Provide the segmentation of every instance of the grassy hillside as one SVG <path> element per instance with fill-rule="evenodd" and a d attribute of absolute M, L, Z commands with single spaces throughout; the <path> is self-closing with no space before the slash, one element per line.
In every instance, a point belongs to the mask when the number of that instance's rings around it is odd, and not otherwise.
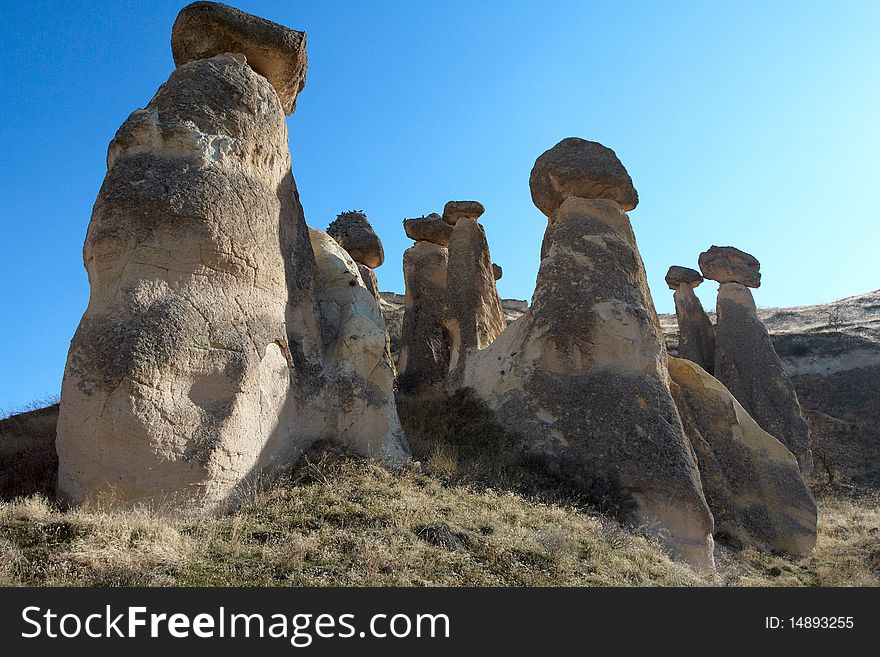
<path fill-rule="evenodd" d="M 718 549 L 719 575 L 705 578 L 670 560 L 655 543 L 605 517 L 569 505 L 549 503 L 514 493 L 454 482 L 424 465 L 393 474 L 374 464 L 332 453 L 299 466 L 262 492 L 252 492 L 239 511 L 219 518 L 173 517 L 158 511 L 111 512 L 95 508 L 61 512 L 38 496 L 0 504 L 0 585 L 499 585 L 880 585 L 880 501 L 875 495 L 839 488 L 820 492 L 819 544 L 813 555 L 798 562 L 748 551 L 734 554 Z"/>

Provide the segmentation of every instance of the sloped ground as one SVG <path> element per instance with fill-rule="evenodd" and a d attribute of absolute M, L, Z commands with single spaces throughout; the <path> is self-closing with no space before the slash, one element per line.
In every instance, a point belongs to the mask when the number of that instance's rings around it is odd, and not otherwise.
<path fill-rule="evenodd" d="M 878 497 L 843 488 L 821 492 L 819 540 L 814 554 L 800 561 L 746 552 L 717 551 L 719 575 L 705 578 L 670 560 L 656 544 L 604 517 L 568 505 L 547 503 L 509 492 L 445 482 L 444 478 L 417 466 L 395 475 L 374 464 L 333 455 L 305 464 L 249 500 L 238 512 L 218 518 L 172 517 L 157 511 L 108 512 L 96 508 L 61 512 L 38 496 L 0 505 L 0 585 L 221 585 L 225 586 L 350 585 L 512 586 L 516 585 L 679 586 L 720 585 L 880 585 L 880 510 Z"/>

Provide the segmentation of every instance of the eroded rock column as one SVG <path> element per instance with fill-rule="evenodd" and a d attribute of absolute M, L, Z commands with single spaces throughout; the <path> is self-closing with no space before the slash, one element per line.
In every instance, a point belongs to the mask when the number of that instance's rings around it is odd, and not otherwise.
<path fill-rule="evenodd" d="M 445 380 L 449 367 L 451 340 L 444 323 L 447 307 L 448 246 L 453 227 L 436 214 L 404 220 L 404 229 L 410 238 L 416 240 L 415 244 L 404 252 L 403 265 L 405 284 L 404 315 L 398 361 L 398 385 L 403 392 L 415 392 L 436 387 Z"/>
<path fill-rule="evenodd" d="M 108 148 L 108 171 L 94 207 L 83 251 L 91 288 L 89 304 L 71 344 L 63 385 L 57 442 L 60 495 L 74 503 L 103 498 L 116 503 L 192 503 L 197 509 L 216 510 L 233 501 L 236 487 L 252 473 L 289 462 L 321 433 L 321 414 L 310 411 L 320 391 L 320 338 L 313 286 L 313 260 L 291 170 L 284 111 L 291 112 L 305 78 L 305 35 L 221 5 L 198 3 L 182 10 L 171 38 L 178 67 L 145 108 L 131 113 Z"/>
<path fill-rule="evenodd" d="M 381 240 L 375 232 L 364 213 L 359 211 L 350 211 L 338 215 L 336 219 L 328 226 L 327 233 L 339 244 L 345 249 L 356 264 L 362 282 L 378 303 L 380 299 L 380 294 L 378 280 L 374 270 L 384 263 L 384 250 Z M 395 367 L 391 354 L 390 339 L 386 333 L 384 360 L 394 373 Z"/>
<path fill-rule="evenodd" d="M 495 282 L 495 270 L 492 263 L 485 231 L 478 221 L 484 210 L 482 204 L 474 201 L 450 201 L 444 208 L 443 221 L 453 226 L 448 249 L 449 254 L 447 284 L 448 292 L 447 312 L 444 324 L 450 336 L 451 344 L 448 385 L 454 388 L 460 380 L 470 352 L 486 348 L 507 327 Z"/>
<path fill-rule="evenodd" d="M 326 439 L 343 445 L 361 455 L 399 466 L 410 458 L 409 448 L 398 418 L 394 396 L 394 370 L 386 359 L 387 331 L 377 301 L 362 279 L 356 262 L 329 234 L 310 228 L 310 237 L 316 264 L 316 287 L 320 309 L 325 375 L 328 385 L 326 409 L 328 419 Z"/>
<path fill-rule="evenodd" d="M 715 330 L 694 291 L 703 281 L 703 277 L 695 270 L 680 266 L 671 266 L 668 271 L 665 280 L 670 289 L 674 291 L 674 301 L 679 332 L 678 351 L 680 357 L 696 363 L 709 373 L 713 371 L 714 364 Z"/>
<path fill-rule="evenodd" d="M 760 265 L 756 257 L 734 248 L 713 246 L 699 257 L 700 269 L 705 277 L 720 283 L 716 309 L 714 374 L 727 388 L 762 428 L 787 446 L 797 458 L 803 473 L 812 472 L 812 459 L 810 451 L 809 429 L 800 407 L 795 390 L 772 345 L 768 332 L 758 317 L 755 303 L 750 289 L 760 286 Z"/>
<path fill-rule="evenodd" d="M 696 461 L 670 393 L 665 349 L 634 235 L 625 210 L 634 208 L 638 198 L 629 175 L 612 151 L 596 143 L 570 137 L 538 158 L 529 181 L 534 202 L 549 218 L 542 248 L 542 259 L 532 305 L 487 348 L 477 352 L 468 360 L 465 381 L 493 409 L 499 422 L 522 437 L 522 448 L 592 499 L 613 500 L 620 514 L 654 532 L 672 551 L 703 570 L 713 568 L 712 518 L 702 492 Z"/>

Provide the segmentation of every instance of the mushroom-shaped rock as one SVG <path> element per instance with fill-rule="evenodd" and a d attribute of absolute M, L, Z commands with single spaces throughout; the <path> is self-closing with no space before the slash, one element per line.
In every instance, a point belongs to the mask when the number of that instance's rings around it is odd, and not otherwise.
<path fill-rule="evenodd" d="M 93 210 L 83 251 L 90 287 L 90 303 L 72 340 L 63 382 L 56 446 L 59 458 L 58 493 L 71 504 L 99 499 L 117 505 L 191 502 L 194 508 L 213 512 L 235 502 L 241 484 L 257 473 L 287 465 L 322 435 L 320 338 L 313 280 L 314 260 L 291 169 L 285 117 L 267 80 L 235 57 L 223 55 L 178 66 L 144 109 L 134 111 L 119 129 L 108 150 L 108 170 Z"/>
<path fill-rule="evenodd" d="M 477 201 L 448 201 L 444 207 L 442 219 L 449 224 L 454 225 L 461 219 L 467 218 L 478 219 L 485 211 L 484 205 Z"/>
<path fill-rule="evenodd" d="M 448 250 L 447 298 L 448 310 L 444 324 L 451 340 L 451 348 L 449 369 L 451 386 L 457 384 L 470 352 L 486 348 L 504 330 L 506 323 L 497 291 L 488 243 L 484 228 L 473 218 L 463 218 L 454 227 Z"/>
<path fill-rule="evenodd" d="M 745 286 L 755 288 L 759 287 L 761 279 L 759 261 L 752 255 L 731 246 L 725 246 L 721 247 L 713 245 L 699 256 L 699 265 L 704 277 L 722 283 L 738 283 Z"/>
<path fill-rule="evenodd" d="M 697 271 L 688 267 L 678 266 L 671 266 L 668 271 L 665 277 L 665 281 L 671 290 L 676 290 L 680 285 L 685 284 L 692 288 L 699 286 L 704 280 L 701 274 Z"/>
<path fill-rule="evenodd" d="M 499 280 L 503 277 L 503 270 L 501 266 L 495 263 L 492 263 L 493 276 L 496 281 Z"/>
<path fill-rule="evenodd" d="M 416 241 L 425 241 L 442 246 L 448 246 L 453 229 L 451 225 L 443 220 L 441 216 L 435 212 L 426 216 L 404 220 L 403 225 L 407 236 Z"/>
<path fill-rule="evenodd" d="M 588 199 L 605 199 L 615 201 L 626 211 L 634 209 L 638 203 L 638 194 L 628 173 L 614 151 L 598 143 L 570 136 L 542 154 L 536 161 L 531 173 L 529 181 L 533 202 L 550 220 L 557 208 L 568 198 L 573 196 Z"/>
<path fill-rule="evenodd" d="M 738 547 L 750 545 L 762 550 L 801 556 L 812 550 L 816 541 L 817 511 L 815 502 L 803 478 L 796 458 L 786 446 L 762 429 L 725 387 L 696 364 L 687 360 L 669 357 L 669 370 L 673 395 L 686 432 L 697 456 L 703 488 L 715 521 L 715 534 Z"/>
<path fill-rule="evenodd" d="M 384 261 L 384 251 L 381 241 L 369 222 L 365 214 L 359 211 L 343 212 L 328 226 L 327 233 L 337 241 L 350 255 L 354 261 L 374 269 L 382 265 Z"/>
<path fill-rule="evenodd" d="M 670 549 L 704 571 L 713 568 L 712 518 L 702 492 L 697 465 L 668 388 L 667 358 L 656 314 L 648 290 L 645 272 L 628 217 L 617 202 L 568 197 L 548 224 L 532 305 L 485 349 L 473 352 L 467 362 L 463 387 L 470 387 L 492 409 L 499 424 L 522 439 L 521 449 L 589 498 L 615 499 L 620 513 L 639 524 L 654 529 Z"/>
<path fill-rule="evenodd" d="M 220 3 L 210 2 L 194 2 L 180 11 L 172 29 L 171 47 L 175 65 L 180 66 L 194 60 L 206 59 L 225 53 L 243 53 L 250 67 L 268 80 L 278 96 L 284 113 L 289 115 L 294 112 L 298 94 L 305 86 L 307 65 L 306 34 Z"/>

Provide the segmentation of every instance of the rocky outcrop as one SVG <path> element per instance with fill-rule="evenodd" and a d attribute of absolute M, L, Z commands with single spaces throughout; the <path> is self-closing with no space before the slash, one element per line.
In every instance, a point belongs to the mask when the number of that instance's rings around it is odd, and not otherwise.
<path fill-rule="evenodd" d="M 672 391 L 687 434 L 697 456 L 703 489 L 715 522 L 715 538 L 737 547 L 752 546 L 764 551 L 803 556 L 812 550 L 816 541 L 817 508 L 811 494 L 804 481 L 796 458 L 782 443 L 759 427 L 725 387 L 695 363 L 671 357 L 669 363 Z"/>
<path fill-rule="evenodd" d="M 294 461 L 319 438 L 335 440 L 364 455 L 397 465 L 409 457 L 394 405 L 392 366 L 384 356 L 386 338 L 376 296 L 366 288 L 356 263 L 325 233 L 311 242 L 291 170 L 285 118 L 305 77 L 304 35 L 221 5 L 198 3 L 185 8 L 174 27 L 175 55 L 182 63 L 144 109 L 135 111 L 120 128 L 108 150 L 108 171 L 94 208 L 83 251 L 91 288 L 89 305 L 71 343 L 63 384 L 57 431 L 58 494 L 71 504 L 100 500 L 119 505 L 145 503 L 217 512 L 237 503 L 242 484 Z M 381 244 L 372 243 L 363 216 L 342 216 L 340 238 L 368 264 L 381 264 Z M 313 242 L 320 253 L 317 283 Z M 234 52 L 212 56 L 217 49 Z"/>
<path fill-rule="evenodd" d="M 363 212 L 352 211 L 339 214 L 337 218 L 328 226 L 327 233 L 337 241 L 349 254 L 354 261 L 374 269 L 382 265 L 384 261 L 384 251 L 381 241 Z"/>
<path fill-rule="evenodd" d="M 443 221 L 454 226 L 461 219 L 472 219 L 477 220 L 485 211 L 484 205 L 477 201 L 450 201 L 445 204 L 442 216 Z"/>
<path fill-rule="evenodd" d="M 298 94 L 305 86 L 307 65 L 306 34 L 280 25 L 220 3 L 210 2 L 195 2 L 181 9 L 172 29 L 171 44 L 175 65 L 180 66 L 191 61 L 206 59 L 226 53 L 239 53 L 245 56 L 250 67 L 266 79 L 274 88 L 285 114 L 294 113 Z"/>
<path fill-rule="evenodd" d="M 752 255 L 730 246 L 721 247 L 713 245 L 699 256 L 699 267 L 705 277 L 721 283 L 737 283 L 754 288 L 760 287 L 760 262 Z"/>
<path fill-rule="evenodd" d="M 570 196 L 586 199 L 605 199 L 617 202 L 624 211 L 633 210 L 638 203 L 638 194 L 628 173 L 612 150 L 596 142 L 571 137 L 563 140 L 540 156 L 532 169 L 529 181 L 533 203 L 552 221 L 555 210 Z"/>
<path fill-rule="evenodd" d="M 64 378 L 58 430 L 59 494 L 72 503 L 105 496 L 121 503 L 186 501 L 210 511 L 227 505 L 237 486 L 253 471 L 288 461 L 320 434 L 320 417 L 309 417 L 308 402 L 320 392 L 320 345 L 312 283 L 313 262 L 306 229 L 290 167 L 284 111 L 274 88 L 237 55 L 223 55 L 180 65 L 143 111 L 137 109 L 120 128 L 108 150 L 108 171 L 93 211 L 83 252 L 91 288 L 89 305 L 72 341 Z M 297 434 L 288 433 L 286 418 L 299 417 Z"/>
<path fill-rule="evenodd" d="M 589 497 L 616 497 L 626 517 L 653 530 L 673 552 L 705 570 L 713 567 L 712 517 L 703 495 L 697 465 L 670 392 L 665 350 L 630 221 L 616 200 L 581 198 L 573 192 L 596 190 L 595 180 L 630 180 L 616 158 L 602 171 L 591 154 L 609 150 L 579 139 L 585 152 L 570 154 L 574 141 L 566 140 L 540 158 L 535 168 L 533 194 L 539 207 L 550 209 L 533 305 L 488 347 L 471 355 L 463 382 L 483 399 L 505 429 L 522 437 L 522 450 L 542 461 Z M 568 180 L 562 188 L 553 182 L 559 202 L 546 202 L 546 186 L 552 181 Z M 576 179 L 580 168 L 584 181 Z M 627 197 L 634 202 L 635 190 Z"/>
<path fill-rule="evenodd" d="M 450 340 L 449 384 L 455 387 L 464 369 L 467 358 L 472 351 L 484 349 L 505 329 L 506 323 L 495 283 L 495 275 L 484 228 L 473 217 L 460 217 L 453 230 L 448 251 L 447 298 L 447 313 L 444 321 Z"/>
<path fill-rule="evenodd" d="M 703 282 L 703 277 L 695 270 L 679 266 L 671 266 L 665 279 L 670 289 L 674 290 L 674 299 L 679 332 L 678 355 L 696 363 L 708 372 L 712 373 L 714 366 L 715 330 L 693 290 Z"/>
<path fill-rule="evenodd" d="M 687 285 L 693 289 L 699 286 L 704 280 L 701 274 L 695 270 L 687 267 L 673 265 L 668 269 L 665 280 L 670 290 L 675 290 L 682 285 Z"/>
<path fill-rule="evenodd" d="M 355 262 L 364 285 L 378 302 L 380 298 L 378 281 L 374 268 L 380 266 L 384 261 L 384 249 L 380 239 L 373 229 L 365 214 L 361 212 L 346 212 L 338 215 L 336 219 L 330 225 L 327 232 L 349 255 Z M 387 366 L 391 368 L 393 375 L 397 374 L 391 352 L 390 337 L 386 334 L 385 341 L 384 360 Z"/>
<path fill-rule="evenodd" d="M 394 396 L 394 372 L 385 357 L 387 335 L 384 322 L 376 299 L 363 282 L 356 263 L 328 234 L 310 228 L 311 245 L 315 256 L 315 286 L 319 304 L 324 361 L 324 374 L 328 384 L 327 398 L 324 404 L 328 418 L 325 438 L 343 445 L 356 453 L 398 466 L 410 458 L 409 449 L 397 414 Z"/>
<path fill-rule="evenodd" d="M 447 309 L 447 278 L 449 254 L 447 248 L 427 241 L 419 241 L 404 252 L 403 266 L 406 291 L 397 365 L 399 386 L 402 391 L 413 392 L 436 386 L 444 381 L 449 368 L 451 339 L 444 325 Z"/>
<path fill-rule="evenodd" d="M 497 263 L 492 263 L 493 276 L 496 281 L 500 280 L 503 276 L 503 270 L 501 266 L 496 264 Z"/>
<path fill-rule="evenodd" d="M 719 287 L 716 312 L 716 337 L 714 363 L 714 374 L 727 388 L 762 428 L 785 444 L 795 455 L 803 471 L 808 474 L 812 469 L 809 429 L 799 404 L 796 392 L 773 347 L 766 329 L 758 317 L 754 300 L 748 286 L 734 282 L 724 282 Z"/>
<path fill-rule="evenodd" d="M 448 247 L 453 229 L 452 225 L 443 220 L 440 215 L 433 213 L 426 216 L 404 220 L 403 225 L 407 236 L 415 241 L 427 241 L 441 246 Z"/>

